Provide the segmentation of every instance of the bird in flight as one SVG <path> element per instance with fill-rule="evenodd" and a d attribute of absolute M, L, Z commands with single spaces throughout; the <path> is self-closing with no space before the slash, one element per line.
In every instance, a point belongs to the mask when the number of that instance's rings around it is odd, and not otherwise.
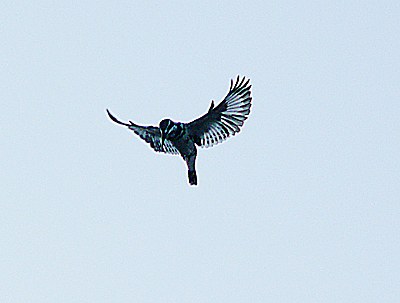
<path fill-rule="evenodd" d="M 148 143 L 157 152 L 181 155 L 188 167 L 188 177 L 190 185 L 197 185 L 197 177 L 195 168 L 195 164 L 197 153 L 196 145 L 202 147 L 210 147 L 220 143 L 239 132 L 250 112 L 251 102 L 250 79 L 242 78 L 238 76 L 235 82 L 232 79 L 229 91 L 223 100 L 216 107 L 213 100 L 207 113 L 191 122 L 187 123 L 175 122 L 169 119 L 164 119 L 159 123 L 159 127 L 151 126 L 141 126 L 130 121 L 126 123 L 120 121 L 107 110 L 108 115 L 112 121 L 119 124 L 127 127 L 142 139 Z"/>

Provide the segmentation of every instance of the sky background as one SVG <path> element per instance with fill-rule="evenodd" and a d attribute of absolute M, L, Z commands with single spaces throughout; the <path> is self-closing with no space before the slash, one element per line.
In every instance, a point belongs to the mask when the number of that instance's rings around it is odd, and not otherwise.
<path fill-rule="evenodd" d="M 400 294 L 400 140 L 400 5 L 398 1 L 298 1 L 3 1 L 0 5 L 0 100 L 1 104 L 0 213 L 0 302 L 233 302 L 399 302 Z M 120 119 L 155 126 L 164 117 L 187 122 L 206 112 L 212 99 L 219 102 L 228 91 L 230 79 L 239 74 L 251 78 L 253 102 L 252 111 L 240 134 L 213 148 L 199 150 L 197 165 L 199 187 L 188 186 L 185 163 L 179 157 L 157 154 L 134 134 L 110 121 L 104 112 L 107 107 Z"/>

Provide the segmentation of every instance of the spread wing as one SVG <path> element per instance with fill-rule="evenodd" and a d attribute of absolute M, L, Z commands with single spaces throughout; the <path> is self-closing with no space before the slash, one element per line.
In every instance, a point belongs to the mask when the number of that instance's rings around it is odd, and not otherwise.
<path fill-rule="evenodd" d="M 131 123 L 125 123 L 120 121 L 110 113 L 107 108 L 107 112 L 111 120 L 119 124 L 126 126 L 146 142 L 149 143 L 152 148 L 157 152 L 162 152 L 170 154 L 179 154 L 179 152 L 174 146 L 171 141 L 166 139 L 164 142 L 164 149 L 162 148 L 161 143 L 161 135 L 159 127 L 149 126 L 142 126 L 135 124 L 131 121 L 128 121 Z"/>
<path fill-rule="evenodd" d="M 250 79 L 246 80 L 244 76 L 240 81 L 239 75 L 234 83 L 232 79 L 229 92 L 219 105 L 214 108 L 214 102 L 213 100 L 208 112 L 204 115 L 186 125 L 189 134 L 193 139 L 196 144 L 202 147 L 209 147 L 222 142 L 231 136 L 233 136 L 240 131 L 240 128 L 248 117 L 251 105 L 251 85 L 249 85 Z"/>

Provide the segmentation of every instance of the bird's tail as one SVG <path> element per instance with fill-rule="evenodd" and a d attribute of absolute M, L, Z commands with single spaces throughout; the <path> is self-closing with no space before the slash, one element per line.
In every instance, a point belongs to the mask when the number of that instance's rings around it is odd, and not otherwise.
<path fill-rule="evenodd" d="M 191 185 L 197 185 L 197 175 L 195 170 L 191 171 L 189 169 L 188 173 L 189 183 Z"/>

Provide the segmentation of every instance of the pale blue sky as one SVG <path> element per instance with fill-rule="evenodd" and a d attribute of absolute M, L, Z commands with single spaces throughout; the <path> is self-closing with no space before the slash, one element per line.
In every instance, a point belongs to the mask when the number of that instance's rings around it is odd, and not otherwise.
<path fill-rule="evenodd" d="M 400 34 L 398 1 L 197 1 L 164 2 L 134 1 L 3 1 L 0 7 L 1 119 L 0 202 L 0 302 L 233 302 L 399 302 L 400 294 L 400 206 L 400 121 Z M 107 107 L 121 119 L 156 125 L 165 117 L 187 122 L 207 111 L 211 99 L 218 101 L 227 93 L 230 79 L 238 74 L 250 77 L 253 85 L 253 105 L 251 114 L 239 135 L 214 148 L 200 150 L 197 163 L 199 187 L 188 187 L 184 162 L 178 157 L 157 154 L 130 132 L 110 122 L 105 113 Z"/>

